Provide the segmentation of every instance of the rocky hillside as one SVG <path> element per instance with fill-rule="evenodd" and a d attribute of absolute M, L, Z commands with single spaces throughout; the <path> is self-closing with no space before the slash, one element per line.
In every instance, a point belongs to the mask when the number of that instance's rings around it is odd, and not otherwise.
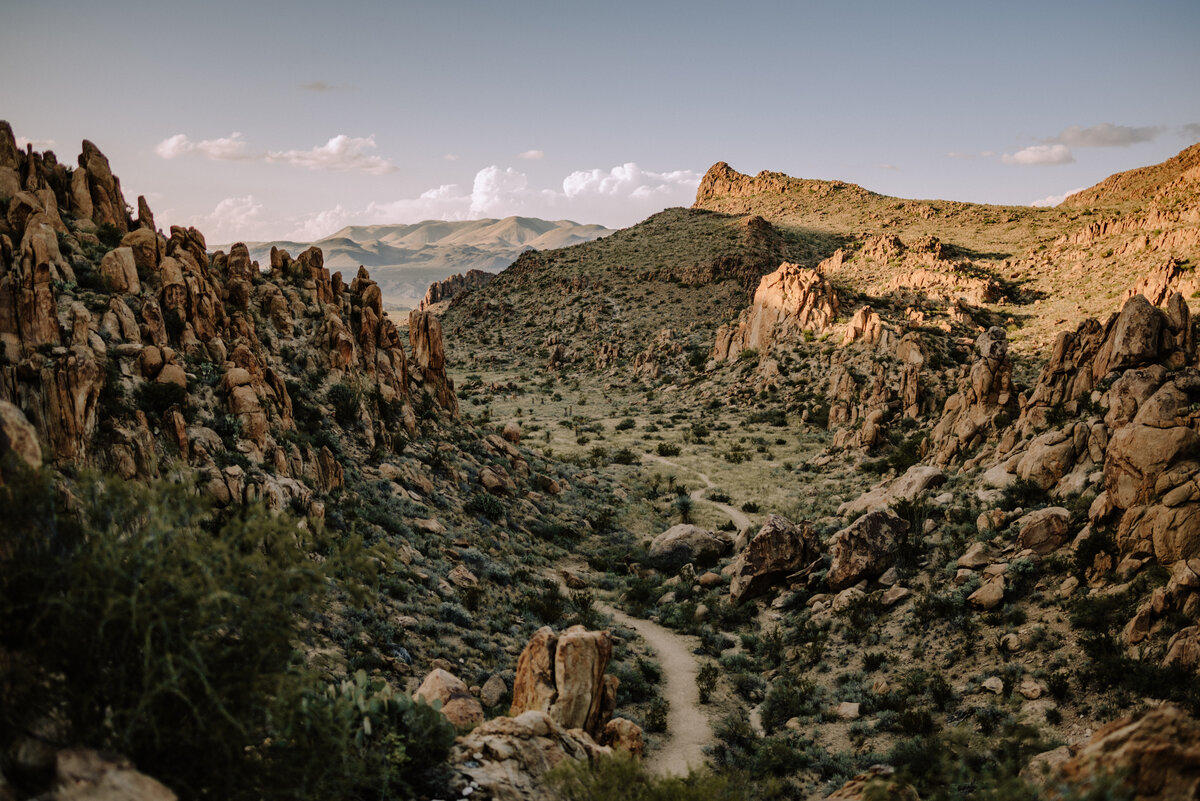
<path fill-rule="evenodd" d="M 349 276 L 360 266 L 368 266 L 381 289 L 386 307 L 404 310 L 415 307 L 429 285 L 459 273 L 478 271 L 494 273 L 504 269 L 524 251 L 557 249 L 606 236 L 613 232 L 599 225 L 511 216 L 506 218 L 459 221 L 429 220 L 413 224 L 349 226 L 315 242 L 305 243 L 287 241 L 246 243 L 252 259 L 265 263 L 272 248 L 299 252 L 314 246 L 322 249 L 327 269 Z"/>
<path fill-rule="evenodd" d="M 349 282 L 329 270 L 316 246 L 295 255 L 273 248 L 260 266 L 243 243 L 212 252 L 197 229 L 158 230 L 143 198 L 135 218 L 103 153 L 86 141 L 76 167 L 61 165 L 52 152 L 19 151 L 5 122 L 0 133 L 0 496 L 9 523 L 0 537 L 0 655 L 7 681 L 0 710 L 0 797 L 33 797 L 55 779 L 71 787 L 77 767 L 89 782 L 130 781 L 164 797 L 122 762 L 71 748 L 116 750 L 183 796 L 262 797 L 266 782 L 325 797 L 351 797 L 369 785 L 438 795 L 449 778 L 446 718 L 407 697 L 435 667 L 451 673 L 470 699 L 464 719 L 443 708 L 451 723 L 467 726 L 508 706 L 520 651 L 539 625 L 598 622 L 589 596 L 567 597 L 546 573 L 571 545 L 596 532 L 621 540 L 615 517 L 627 497 L 612 481 L 544 458 L 520 445 L 520 426 L 478 428 L 461 419 L 438 318 L 416 311 L 399 324 L 384 309 L 380 287 L 361 266 Z M 335 722 L 357 703 L 366 704 L 381 739 L 367 748 Z M 296 764 L 317 764 L 304 748 L 326 755 L 349 747 L 334 772 L 301 770 Z M 637 710 L 646 697 L 612 692 L 597 738 L 615 709 Z M 125 616 L 126 600 L 145 585 L 159 611 Z M 412 755 L 382 770 L 367 764 L 405 741 Z M 629 671 L 636 645 L 608 648 L 616 669 Z M 225 708 L 226 729 L 196 710 Z M 173 723 L 196 713 L 198 729 Z M 267 649 L 251 657 L 244 648 L 258 641 Z M 183 759 L 183 747 L 206 756 Z"/>

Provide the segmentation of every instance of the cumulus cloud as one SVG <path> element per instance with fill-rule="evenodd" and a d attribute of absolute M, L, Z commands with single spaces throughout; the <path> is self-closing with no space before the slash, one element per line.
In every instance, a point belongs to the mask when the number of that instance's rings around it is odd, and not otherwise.
<path fill-rule="evenodd" d="M 161 141 L 155 148 L 156 155 L 164 159 L 173 159 L 185 154 L 198 153 L 211 160 L 239 160 L 253 157 L 249 152 L 240 132 L 234 132 L 228 137 L 206 140 L 194 141 L 184 134 L 177 134 Z"/>
<path fill-rule="evenodd" d="M 442 158 L 446 161 L 450 162 L 454 162 L 458 160 L 459 156 L 453 153 L 446 153 Z"/>
<path fill-rule="evenodd" d="M 520 153 L 518 157 L 525 160 L 539 160 L 545 157 L 544 151 L 535 149 L 529 150 Z"/>
<path fill-rule="evenodd" d="M 593 195 L 639 199 L 679 195 L 681 189 L 693 193 L 700 181 L 700 175 L 690 170 L 659 173 L 642 170 L 636 163 L 629 162 L 606 171 L 596 169 L 573 172 L 562 181 L 563 193 L 569 199 Z"/>
<path fill-rule="evenodd" d="M 1081 148 L 1094 147 L 1123 147 L 1152 140 L 1166 129 L 1162 126 L 1147 126 L 1139 127 L 1116 125 L 1109 123 L 1102 123 L 1097 125 L 1085 128 L 1077 125 L 1066 128 L 1059 135 L 1043 141 L 1049 143 Z"/>
<path fill-rule="evenodd" d="M 325 145 L 317 146 L 307 150 L 269 151 L 265 157 L 268 162 L 280 162 L 313 170 L 359 171 L 374 175 L 382 175 L 396 171 L 398 167 L 390 160 L 369 152 L 377 147 L 373 136 L 358 138 L 340 134 L 330 139 Z"/>
<path fill-rule="evenodd" d="M 1056 206 L 1061 203 L 1069 196 L 1081 191 L 1088 187 L 1077 187 L 1056 195 L 1050 195 L 1032 202 L 1029 205 L 1036 207 L 1049 207 Z"/>
<path fill-rule="evenodd" d="M 372 152 L 376 147 L 374 136 L 352 137 L 342 134 L 336 135 L 323 145 L 315 146 L 307 150 L 292 150 L 251 152 L 240 132 L 234 132 L 229 137 L 196 141 L 181 133 L 164 139 L 156 146 L 155 151 L 160 158 L 171 159 L 190 154 L 199 154 L 210 160 L 239 160 L 250 159 L 283 164 L 314 170 L 355 171 L 378 176 L 398 170 L 394 162 Z"/>
<path fill-rule="evenodd" d="M 56 141 L 52 139 L 33 139 L 22 137 L 15 138 L 17 148 L 23 151 L 27 149 L 27 146 L 32 146 L 33 150 L 38 151 L 44 151 L 53 147 Z"/>
<path fill-rule="evenodd" d="M 182 221 L 183 225 L 194 226 L 203 232 L 208 240 L 215 242 L 232 242 L 242 240 L 253 240 L 259 238 L 269 227 L 262 214 L 264 204 L 252 194 L 244 196 L 227 198 L 220 200 L 209 214 L 192 217 Z M 165 218 L 174 216 L 170 209 L 160 216 Z"/>
<path fill-rule="evenodd" d="M 357 214 L 339 204 L 332 208 L 304 215 L 295 221 L 295 227 L 282 238 L 302 242 L 315 241 L 336 232 L 351 222 Z"/>
<path fill-rule="evenodd" d="M 1186 138 L 1192 141 L 1196 141 L 1200 140 L 1200 123 L 1190 123 L 1182 126 L 1182 132 Z"/>
<path fill-rule="evenodd" d="M 1059 165 L 1070 163 L 1074 161 L 1074 157 L 1069 147 L 1063 144 L 1054 144 L 1052 145 L 1035 145 L 1027 147 L 1014 153 L 1005 153 L 1000 157 L 1004 163 L 1024 166 Z"/>

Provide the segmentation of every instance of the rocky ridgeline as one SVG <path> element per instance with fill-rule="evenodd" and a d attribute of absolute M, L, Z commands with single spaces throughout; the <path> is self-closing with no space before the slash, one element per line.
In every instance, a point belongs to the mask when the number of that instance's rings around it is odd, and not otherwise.
<path fill-rule="evenodd" d="M 87 141 L 73 173 L 57 163 L 52 153 L 17 152 L 10 127 L 0 125 L 0 199 L 8 203 L 0 239 L 0 393 L 6 442 L 21 442 L 28 462 L 42 459 L 56 465 L 98 465 L 128 478 L 154 476 L 165 447 L 199 470 L 209 493 L 221 504 L 262 497 L 269 506 L 310 506 L 312 486 L 324 492 L 342 484 L 343 469 L 328 446 L 314 443 L 321 426 L 306 398 L 305 436 L 297 436 L 296 381 L 306 376 L 306 395 L 320 396 L 337 384 L 348 388 L 343 421 L 360 431 L 365 448 L 390 446 L 398 426 L 415 435 L 419 409 L 428 406 L 454 418 L 458 405 L 447 373 L 440 324 L 425 312 L 411 314 L 407 332 L 412 354 L 406 354 L 400 329 L 383 313 L 380 290 L 363 268 L 350 283 L 324 269 L 321 251 L 313 247 L 295 257 L 273 249 L 267 273 L 251 260 L 244 244 L 209 255 L 201 232 L 173 226 L 168 236 L 156 231 L 148 206 L 139 198 L 139 219 L 132 220 L 106 158 Z"/>
<path fill-rule="evenodd" d="M 417 309 L 419 311 L 427 311 L 436 304 L 447 302 L 456 296 L 465 294 L 487 284 L 494 278 L 495 274 L 476 269 L 472 269 L 462 274 L 457 274 L 440 281 L 431 283 Z"/>

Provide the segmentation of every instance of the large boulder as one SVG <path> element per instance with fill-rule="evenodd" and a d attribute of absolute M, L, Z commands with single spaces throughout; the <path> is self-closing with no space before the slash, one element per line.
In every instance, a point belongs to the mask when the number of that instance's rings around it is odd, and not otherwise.
<path fill-rule="evenodd" d="M 559 724 L 570 729 L 583 729 L 595 738 L 600 736 L 614 709 L 617 678 L 603 675 L 612 653 L 612 637 L 607 631 L 590 631 L 578 624 L 556 636 L 549 627 L 543 627 L 536 632 L 519 657 L 513 687 L 513 701 L 510 712 L 514 716 L 530 710 L 544 711 Z"/>
<path fill-rule="evenodd" d="M 546 774 L 567 759 L 592 762 L 611 753 L 610 749 L 599 745 L 584 731 L 564 727 L 543 710 L 528 710 L 511 717 L 499 717 L 484 723 L 456 741 L 449 758 L 453 773 L 450 783 L 456 797 L 466 798 L 479 791 L 480 796 L 495 801 L 556 801 L 557 797 L 545 780 Z"/>
<path fill-rule="evenodd" d="M 1178 707 L 1163 705 L 1138 715 L 1115 721 L 1099 729 L 1074 757 L 1060 765 L 1057 776 L 1070 787 L 1082 790 L 1094 786 L 1106 776 L 1124 774 L 1123 783 L 1137 801 L 1162 801 L 1200 798 L 1200 723 Z"/>
<path fill-rule="evenodd" d="M 910 523 L 885 510 L 865 514 L 834 534 L 830 542 L 832 561 L 827 576 L 827 581 L 831 589 L 837 591 L 851 586 L 863 579 L 877 577 L 893 564 L 896 540 L 908 531 Z"/>
<path fill-rule="evenodd" d="M 130 761 L 118 756 L 87 749 L 72 749 L 57 752 L 55 786 L 50 794 L 42 797 L 54 801 L 174 801 L 177 797 L 171 790 L 156 780 L 137 771 Z"/>
<path fill-rule="evenodd" d="M 733 562 L 730 590 L 731 601 L 736 603 L 761 594 L 782 577 L 802 569 L 820 557 L 820 544 L 810 524 L 805 522 L 798 525 L 781 516 L 772 514 L 767 519 L 759 531 Z"/>
<path fill-rule="evenodd" d="M 1018 548 L 1022 550 L 1029 549 L 1041 555 L 1049 554 L 1062 545 L 1069 537 L 1070 511 L 1061 507 L 1048 507 L 1031 512 L 1021 517 L 1017 522 L 1019 528 L 1018 541 Z"/>
<path fill-rule="evenodd" d="M 894 777 L 895 771 L 891 766 L 879 764 L 872 767 L 848 780 L 842 787 L 825 797 L 825 801 L 872 801 L 872 799 L 885 799 L 889 801 L 920 801 L 919 795 L 912 786 Z"/>
<path fill-rule="evenodd" d="M 442 712 L 450 723 L 459 729 L 468 729 L 483 722 L 483 711 L 479 701 L 471 695 L 466 684 L 446 670 L 435 668 L 426 677 L 413 696 L 429 703 L 440 702 Z"/>
<path fill-rule="evenodd" d="M 707 530 L 691 524 L 678 524 L 657 536 L 651 543 L 649 550 L 650 555 L 655 558 L 671 558 L 699 564 L 712 564 L 730 547 L 730 541 L 719 533 Z"/>
<path fill-rule="evenodd" d="M 25 416 L 21 409 L 8 401 L 0 400 L 0 459 L 10 451 L 22 462 L 30 468 L 36 470 L 42 466 L 42 453 L 36 430 Z"/>
<path fill-rule="evenodd" d="M 869 512 L 887 508 L 900 501 L 911 501 L 930 489 L 937 487 L 945 483 L 946 475 L 941 469 L 928 465 L 913 465 L 904 474 L 889 483 L 877 486 L 853 500 L 843 503 L 838 509 L 838 516 L 857 516 Z"/>

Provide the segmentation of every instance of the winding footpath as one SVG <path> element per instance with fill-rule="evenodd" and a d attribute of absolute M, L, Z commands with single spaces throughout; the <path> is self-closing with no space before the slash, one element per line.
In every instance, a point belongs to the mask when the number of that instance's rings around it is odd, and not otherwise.
<path fill-rule="evenodd" d="M 747 515 L 734 507 L 704 497 L 705 491 L 714 487 L 715 485 L 708 476 L 704 473 L 684 467 L 663 457 L 653 454 L 646 454 L 646 459 L 693 473 L 702 481 L 705 486 L 692 491 L 688 496 L 695 502 L 702 502 L 707 503 L 719 509 L 729 517 L 740 532 L 751 527 L 751 521 Z"/>
<path fill-rule="evenodd" d="M 667 723 L 668 736 L 662 747 L 648 760 L 648 767 L 655 774 L 686 776 L 690 768 L 701 768 L 705 761 L 704 747 L 711 744 L 714 738 L 711 726 L 701 710 L 697 681 L 698 664 L 692 652 L 698 645 L 696 638 L 678 634 L 650 621 L 632 617 L 604 603 L 597 602 L 596 607 L 613 618 L 614 622 L 637 632 L 655 654 L 662 669 L 664 683 L 662 694 L 669 704 Z"/>

